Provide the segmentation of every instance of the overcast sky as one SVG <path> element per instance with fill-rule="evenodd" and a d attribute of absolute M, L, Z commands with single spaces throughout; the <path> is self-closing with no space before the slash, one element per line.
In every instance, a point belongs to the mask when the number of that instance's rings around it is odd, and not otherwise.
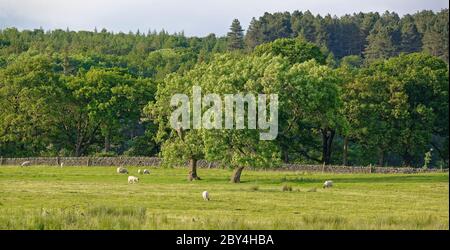
<path fill-rule="evenodd" d="M 376 11 L 381 12 L 387 10 L 394 11 L 401 15 L 408 13 L 413 13 L 424 9 L 438 11 L 449 6 L 448 0 L 309 0 L 172 0 L 36 0 L 0 0 L 0 28 L 13 26 L 22 29 L 32 29 L 41 27 L 47 30 L 58 28 L 76 30 L 89 30 L 105 28 L 109 30 L 126 32 L 139 30 L 143 31 L 164 29 L 170 32 L 184 31 L 186 35 L 204 36 L 210 33 L 215 33 L 222 36 L 227 32 L 232 20 L 237 17 L 245 30 L 252 17 L 259 17 L 265 12 L 303 10 L 309 10 L 315 14 L 330 14 L 339 16 L 347 13 Z"/>

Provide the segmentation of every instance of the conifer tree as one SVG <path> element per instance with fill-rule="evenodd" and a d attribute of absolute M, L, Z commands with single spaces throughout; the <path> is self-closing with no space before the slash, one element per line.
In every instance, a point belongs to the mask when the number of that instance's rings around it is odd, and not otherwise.
<path fill-rule="evenodd" d="M 230 28 L 230 33 L 229 31 L 227 35 L 228 49 L 231 50 L 236 50 L 243 49 L 244 45 L 244 39 L 243 30 L 238 19 L 234 19 Z"/>

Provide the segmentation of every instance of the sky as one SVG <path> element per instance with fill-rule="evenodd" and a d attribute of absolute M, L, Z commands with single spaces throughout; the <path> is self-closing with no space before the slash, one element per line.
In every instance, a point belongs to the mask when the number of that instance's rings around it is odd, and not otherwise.
<path fill-rule="evenodd" d="M 187 36 L 205 36 L 212 33 L 222 36 L 226 34 L 233 19 L 238 17 L 244 29 L 246 29 L 252 17 L 262 16 L 265 12 L 274 12 L 299 10 L 304 11 L 309 10 L 314 14 L 324 15 L 329 14 L 339 16 L 356 12 L 367 12 L 374 11 L 383 12 L 387 10 L 396 12 L 400 15 L 417 12 L 424 9 L 438 11 L 449 6 L 448 0 L 308 0 L 170 0 L 35 0 L 0 0 L 0 29 L 8 27 L 16 27 L 20 29 L 33 29 L 41 27 L 46 30 L 52 29 L 89 30 L 106 28 L 115 32 L 120 32 L 157 30 L 158 31 L 163 29 L 171 33 L 183 31 Z"/>

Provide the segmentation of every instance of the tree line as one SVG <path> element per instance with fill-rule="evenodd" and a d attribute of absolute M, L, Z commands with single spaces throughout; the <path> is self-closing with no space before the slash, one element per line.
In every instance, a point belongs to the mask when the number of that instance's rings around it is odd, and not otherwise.
<path fill-rule="evenodd" d="M 280 38 L 286 38 L 301 37 L 308 41 L 316 44 L 335 58 L 339 59 L 351 55 L 358 55 L 365 58 L 369 62 L 380 58 L 384 59 L 404 53 L 408 53 L 424 51 L 432 55 L 440 57 L 448 63 L 448 21 L 449 14 L 448 9 L 444 9 L 437 13 L 425 10 L 414 14 L 408 14 L 401 17 L 394 12 L 387 11 L 381 14 L 377 12 L 361 13 L 339 17 L 328 15 L 323 17 L 319 15 L 314 16 L 310 11 L 303 12 L 299 11 L 279 13 L 266 13 L 258 19 L 253 18 L 244 39 L 245 46 L 249 51 L 258 45 Z"/>
<path fill-rule="evenodd" d="M 253 20 L 245 34 L 238 20 L 233 21 L 227 36 L 186 37 L 183 33 L 147 32 L 113 33 L 105 30 L 89 32 L 85 31 L 55 30 L 45 32 L 41 29 L 20 31 L 11 27 L 0 32 L 0 155 L 13 157 L 28 156 L 68 156 L 99 155 L 162 156 L 168 165 L 191 161 L 190 179 L 199 178 L 196 172 L 196 160 L 207 159 L 237 170 L 233 181 L 238 181 L 243 167 L 274 167 L 283 162 L 355 165 L 395 165 L 424 166 L 424 154 L 433 149 L 431 166 L 448 166 L 448 9 L 437 13 L 425 11 L 399 18 L 395 13 L 362 13 L 340 17 L 315 17 L 309 12 L 280 13 L 268 14 Z M 211 93 L 228 93 L 233 92 L 279 94 L 279 134 L 275 141 L 260 141 L 256 130 L 197 130 L 175 131 L 169 125 L 171 95 L 178 93 L 191 94 L 193 84 Z"/>

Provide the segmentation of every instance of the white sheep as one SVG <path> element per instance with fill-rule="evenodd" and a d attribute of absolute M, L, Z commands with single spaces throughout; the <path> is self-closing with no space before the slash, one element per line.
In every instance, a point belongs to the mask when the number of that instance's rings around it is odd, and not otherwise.
<path fill-rule="evenodd" d="M 128 176 L 128 183 L 130 184 L 137 183 L 139 182 L 139 178 L 134 176 Z"/>
<path fill-rule="evenodd" d="M 202 196 L 204 200 L 208 200 L 209 201 L 210 200 L 208 191 L 204 191 L 202 194 Z"/>
<path fill-rule="evenodd" d="M 21 167 L 30 166 L 31 165 L 31 161 L 24 161 L 21 165 Z"/>
<path fill-rule="evenodd" d="M 150 174 L 150 171 L 148 169 L 144 169 L 143 174 Z"/>
<path fill-rule="evenodd" d="M 333 181 L 329 180 L 328 180 L 324 182 L 323 187 L 324 188 L 331 188 L 333 185 Z"/>
<path fill-rule="evenodd" d="M 138 169 L 138 174 L 142 174 L 142 173 L 141 169 Z"/>
<path fill-rule="evenodd" d="M 61 169 L 64 165 L 64 163 L 62 161 L 60 164 Z"/>
<path fill-rule="evenodd" d="M 122 167 L 118 167 L 117 169 L 117 173 L 122 174 L 122 173 L 127 174 L 128 174 L 128 170 Z"/>

